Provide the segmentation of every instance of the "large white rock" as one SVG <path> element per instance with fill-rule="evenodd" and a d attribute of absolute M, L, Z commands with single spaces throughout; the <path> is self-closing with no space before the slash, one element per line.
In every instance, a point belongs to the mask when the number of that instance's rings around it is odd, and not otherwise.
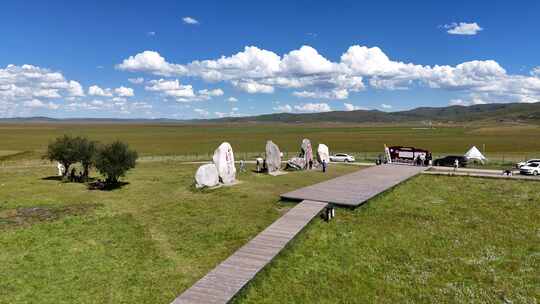
<path fill-rule="evenodd" d="M 217 168 L 215 164 L 206 164 L 199 167 L 195 175 L 196 187 L 198 188 L 209 187 L 213 187 L 219 185 L 219 177 Z"/>
<path fill-rule="evenodd" d="M 307 166 L 307 165 L 304 158 L 302 157 L 294 157 L 289 160 L 288 160 L 286 169 L 297 170 L 304 170 Z"/>
<path fill-rule="evenodd" d="M 278 146 L 276 144 L 269 140 L 266 144 L 266 161 L 269 174 L 270 173 L 280 170 L 281 166 L 281 153 Z"/>
<path fill-rule="evenodd" d="M 309 165 L 310 160 L 313 161 L 313 152 L 310 140 L 308 139 L 302 139 L 301 150 L 302 148 L 301 157 L 305 158 L 306 166 Z"/>
<path fill-rule="evenodd" d="M 327 145 L 323 144 L 319 144 L 317 150 L 317 158 L 318 162 L 322 163 L 323 161 L 327 164 L 329 164 L 330 160 L 329 155 L 329 149 Z"/>
<path fill-rule="evenodd" d="M 221 182 L 225 184 L 233 184 L 236 180 L 236 171 L 233 150 L 230 144 L 224 141 L 215 151 L 213 157 L 213 161 L 217 169 L 219 176 Z"/>

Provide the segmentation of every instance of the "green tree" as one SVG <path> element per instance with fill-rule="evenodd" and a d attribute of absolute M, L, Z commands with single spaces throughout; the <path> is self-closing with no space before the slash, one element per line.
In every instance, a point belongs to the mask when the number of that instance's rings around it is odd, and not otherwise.
<path fill-rule="evenodd" d="M 74 140 L 76 140 L 76 144 L 78 151 L 77 155 L 77 159 L 81 164 L 83 168 L 83 176 L 86 180 L 89 174 L 89 170 L 92 165 L 93 164 L 97 149 L 97 142 L 90 140 L 85 137 L 78 137 Z"/>
<path fill-rule="evenodd" d="M 98 148 L 95 160 L 95 167 L 100 173 L 106 177 L 106 184 L 117 184 L 120 177 L 125 175 L 128 170 L 135 167 L 138 156 L 137 152 L 129 149 L 129 146 L 125 143 L 118 141 L 116 141 L 110 144 L 105 144 Z"/>
<path fill-rule="evenodd" d="M 56 161 L 62 164 L 65 169 L 63 175 L 64 177 L 68 174 L 69 168 L 72 164 L 77 162 L 79 157 L 79 153 L 78 142 L 73 136 L 65 135 L 57 138 L 53 142 L 49 143 L 47 151 L 45 158 L 51 161 Z"/>

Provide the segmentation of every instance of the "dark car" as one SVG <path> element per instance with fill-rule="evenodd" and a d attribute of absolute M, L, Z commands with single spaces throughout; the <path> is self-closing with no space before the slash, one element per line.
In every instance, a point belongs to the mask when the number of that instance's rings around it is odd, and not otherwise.
<path fill-rule="evenodd" d="M 459 167 L 466 167 L 467 165 L 467 158 L 463 156 L 445 156 L 445 157 L 433 160 L 433 165 L 438 166 L 442 166 L 453 167 L 455 163 L 456 158 L 457 159 L 459 163 Z"/>

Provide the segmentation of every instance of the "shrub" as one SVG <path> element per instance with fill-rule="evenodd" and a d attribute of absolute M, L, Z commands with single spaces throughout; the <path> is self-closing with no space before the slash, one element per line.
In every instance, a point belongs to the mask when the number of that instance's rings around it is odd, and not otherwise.
<path fill-rule="evenodd" d="M 116 141 L 110 144 L 105 144 L 98 148 L 95 159 L 95 167 L 100 173 L 106 177 L 106 184 L 117 184 L 120 177 L 124 176 L 127 171 L 135 166 L 138 155 L 136 151 L 130 150 L 128 144 L 118 141 Z"/>
<path fill-rule="evenodd" d="M 77 150 L 77 159 L 81 164 L 83 168 L 83 176 L 85 179 L 88 178 L 90 168 L 93 164 L 97 149 L 97 142 L 89 140 L 85 137 L 79 137 L 75 138 Z"/>
<path fill-rule="evenodd" d="M 56 138 L 57 139 L 49 144 L 45 158 L 51 161 L 57 161 L 62 164 L 65 168 L 63 176 L 67 175 L 70 166 L 78 161 L 79 154 L 78 141 L 77 139 L 73 137 L 68 135 L 64 135 L 64 136 Z"/>

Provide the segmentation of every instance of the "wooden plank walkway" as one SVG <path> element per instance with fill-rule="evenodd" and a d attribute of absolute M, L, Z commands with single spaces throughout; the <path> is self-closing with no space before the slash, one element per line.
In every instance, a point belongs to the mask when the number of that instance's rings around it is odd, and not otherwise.
<path fill-rule="evenodd" d="M 286 244 L 298 234 L 328 203 L 304 200 L 289 211 L 228 258 L 173 301 L 172 304 L 191 303 L 226 303 L 232 299 L 236 293 L 240 290 L 284 248 Z"/>
<path fill-rule="evenodd" d="M 312 200 L 347 206 L 357 206 L 384 191 L 429 168 L 428 167 L 405 165 L 398 165 L 386 164 L 388 165 L 375 166 L 342 176 L 323 182 L 289 192 L 281 195 L 282 199 L 297 200 Z"/>

